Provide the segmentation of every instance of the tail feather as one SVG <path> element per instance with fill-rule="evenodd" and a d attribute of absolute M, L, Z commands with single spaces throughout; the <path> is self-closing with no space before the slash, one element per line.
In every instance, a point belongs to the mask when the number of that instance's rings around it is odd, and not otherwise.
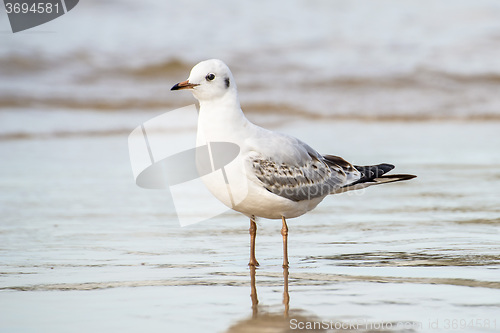
<path fill-rule="evenodd" d="M 368 166 L 354 166 L 361 174 L 361 178 L 355 182 L 349 185 L 354 185 L 360 183 L 371 181 L 376 178 L 381 177 L 386 173 L 390 171 L 395 168 L 395 166 L 390 164 L 384 163 L 383 164 Z"/>
<path fill-rule="evenodd" d="M 383 163 L 383 164 L 368 166 L 354 166 L 361 174 L 361 178 L 352 183 L 348 184 L 333 193 L 342 193 L 348 191 L 354 190 L 358 190 L 369 186 L 400 181 L 409 180 L 414 178 L 417 176 L 408 174 L 404 174 L 384 175 L 388 172 L 394 169 L 394 165 Z"/>

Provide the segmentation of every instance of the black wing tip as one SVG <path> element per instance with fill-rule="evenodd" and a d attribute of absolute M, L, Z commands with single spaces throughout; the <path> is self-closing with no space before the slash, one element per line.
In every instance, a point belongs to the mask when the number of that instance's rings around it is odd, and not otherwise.
<path fill-rule="evenodd" d="M 387 173 L 395 168 L 395 166 L 391 164 L 385 163 L 381 163 L 383 164 L 364 166 L 353 166 L 361 173 L 361 177 L 360 181 L 368 181 L 378 177 L 380 177 Z"/>
<path fill-rule="evenodd" d="M 382 170 L 384 174 L 394 169 L 395 167 L 394 165 L 386 163 L 381 163 L 383 164 L 376 165 L 374 166 L 378 169 Z"/>
<path fill-rule="evenodd" d="M 361 174 L 361 178 L 357 181 L 350 185 L 356 184 L 373 182 L 378 183 L 392 182 L 408 180 L 412 179 L 416 177 L 415 175 L 405 174 L 400 174 L 386 175 L 387 173 L 395 168 L 395 166 L 391 164 L 385 163 L 380 164 L 368 166 L 354 166 Z"/>

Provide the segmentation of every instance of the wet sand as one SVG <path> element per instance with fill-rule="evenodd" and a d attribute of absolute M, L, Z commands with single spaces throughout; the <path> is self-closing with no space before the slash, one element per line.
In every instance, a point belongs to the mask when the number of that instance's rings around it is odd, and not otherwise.
<path fill-rule="evenodd" d="M 205 222 L 182 228 L 178 225 L 168 191 L 143 190 L 134 185 L 129 163 L 126 135 L 56 137 L 0 140 L 0 188 L 0 332 L 162 331 L 167 332 L 276 332 L 297 331 L 301 324 L 324 322 L 347 331 L 357 324 L 358 331 L 422 332 L 477 331 L 500 331 L 499 227 L 500 223 L 500 140 L 498 123 L 476 122 L 357 122 L 305 121 L 291 117 L 281 126 L 273 117 L 254 117 L 258 122 L 299 137 L 323 153 L 337 154 L 359 164 L 388 162 L 396 164 L 396 172 L 417 174 L 418 178 L 409 182 L 373 187 L 361 194 L 346 194 L 329 197 L 313 212 L 289 222 L 289 259 L 288 294 L 284 293 L 284 272 L 281 266 L 280 221 L 259 220 L 256 257 L 262 265 L 256 270 L 254 280 L 247 265 L 249 247 L 248 220 L 240 214 L 230 212 Z"/>

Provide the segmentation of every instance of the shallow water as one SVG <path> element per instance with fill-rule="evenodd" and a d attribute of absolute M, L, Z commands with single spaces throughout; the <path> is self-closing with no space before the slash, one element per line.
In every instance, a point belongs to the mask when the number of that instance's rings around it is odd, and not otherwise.
<path fill-rule="evenodd" d="M 146 190 L 134 186 L 128 158 L 126 135 L 119 135 L 0 140 L 1 166 L 0 195 L 2 222 L 0 226 L 0 332 L 58 332 L 99 330 L 188 332 L 197 330 L 211 332 L 283 332 L 303 324 L 326 321 L 332 325 L 357 325 L 358 331 L 432 332 L 439 331 L 498 331 L 500 327 L 499 230 L 500 140 L 497 123 L 426 122 L 422 123 L 344 122 L 310 121 L 289 117 L 284 125 L 277 126 L 271 118 L 254 116 L 254 121 L 300 137 L 323 153 L 336 153 L 356 163 L 393 162 L 400 173 L 414 173 L 419 177 L 408 182 L 370 188 L 361 194 L 344 194 L 327 198 L 316 210 L 289 222 L 289 319 L 284 316 L 280 222 L 264 220 L 258 221 L 257 258 L 261 265 L 255 272 L 256 303 L 252 308 L 251 275 L 247 265 L 249 241 L 247 218 L 232 212 L 182 229 L 178 224 L 168 191 Z"/>
<path fill-rule="evenodd" d="M 18 35 L 10 33 L 5 14 L 0 21 L 0 332 L 164 331 L 169 332 L 297 332 L 302 325 L 320 323 L 341 330 L 405 332 L 500 332 L 500 208 L 500 84 L 500 2 L 494 0 L 424 1 L 371 0 L 365 1 L 328 0 L 275 2 L 177 1 L 109 1 L 85 0 L 63 17 Z M 190 69 L 197 61 L 215 57 L 226 61 L 234 73 L 245 113 L 256 123 L 297 136 L 322 153 L 339 155 L 356 164 L 395 163 L 397 172 L 418 175 L 413 181 L 370 188 L 362 193 L 348 193 L 327 198 L 312 213 L 289 221 L 289 272 L 282 270 L 280 222 L 262 220 L 258 222 L 257 257 L 261 265 L 254 273 L 248 268 L 249 237 L 247 219 L 233 211 L 192 226 L 180 228 L 169 191 L 144 190 L 134 185 L 126 138 L 136 126 L 160 114 L 195 102 L 189 94 L 169 92 L 170 86 L 187 78 Z M 186 119 L 178 119 L 170 131 L 172 143 L 195 139 L 195 124 L 179 126 Z M 180 197 L 197 203 L 191 193 Z"/>

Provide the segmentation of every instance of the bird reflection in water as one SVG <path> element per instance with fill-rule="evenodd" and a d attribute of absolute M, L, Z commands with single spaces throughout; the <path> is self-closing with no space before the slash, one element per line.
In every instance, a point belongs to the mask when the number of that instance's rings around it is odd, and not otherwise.
<path fill-rule="evenodd" d="M 317 317 L 301 309 L 293 309 L 290 314 L 289 306 L 290 300 L 288 285 L 289 270 L 288 267 L 283 267 L 283 276 L 284 280 L 283 287 L 283 303 L 284 307 L 283 311 L 275 311 L 273 307 L 259 306 L 259 303 L 256 286 L 256 267 L 250 265 L 250 276 L 252 311 L 252 315 L 244 319 L 237 321 L 226 330 L 226 333 L 253 333 L 257 332 L 278 333 L 289 332 L 291 328 L 290 320 L 297 320 L 297 322 L 304 322 L 308 321 L 319 320 Z"/>
<path fill-rule="evenodd" d="M 256 283 L 256 267 L 250 265 L 250 277 L 251 289 L 252 311 L 252 318 L 255 319 L 258 317 L 258 303 L 259 303 L 257 294 Z M 284 287 L 283 296 L 284 314 L 284 318 L 289 318 L 289 305 L 290 299 L 288 287 L 289 270 L 288 267 L 283 267 Z"/>

